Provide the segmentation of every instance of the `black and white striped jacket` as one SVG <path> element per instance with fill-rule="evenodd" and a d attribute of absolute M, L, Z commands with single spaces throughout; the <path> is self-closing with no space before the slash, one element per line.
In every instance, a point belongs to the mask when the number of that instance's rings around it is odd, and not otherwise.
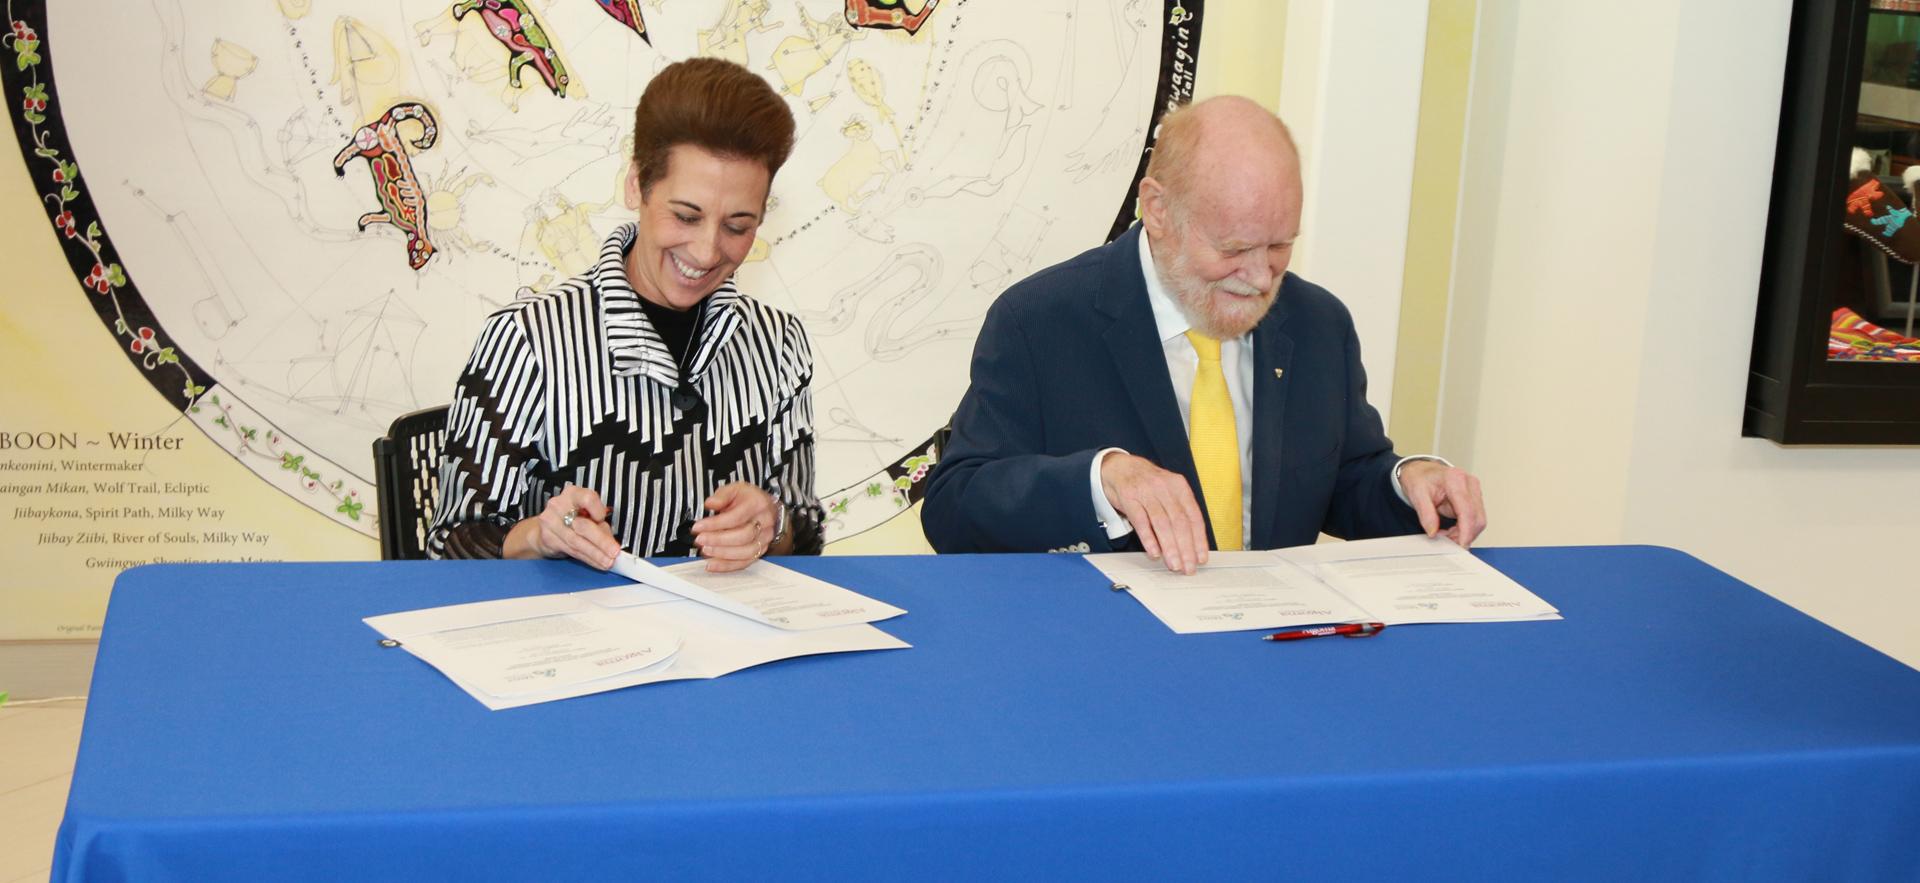
<path fill-rule="evenodd" d="M 609 526 L 624 548 L 642 556 L 691 554 L 689 527 L 709 494 L 736 479 L 766 489 L 786 507 L 796 554 L 819 552 L 823 512 L 815 494 L 809 345 L 798 318 L 739 294 L 730 280 L 703 301 L 686 379 L 699 398 L 684 410 L 675 407 L 672 394 L 683 382 L 676 359 L 648 321 L 625 274 L 624 259 L 634 242 L 635 226 L 627 223 L 605 241 L 596 267 L 543 293 L 522 299 L 490 316 L 459 380 L 450 409 L 435 517 L 426 545 L 432 557 L 498 557 L 508 528 L 540 511 L 568 482 L 595 490 L 610 507 Z"/>

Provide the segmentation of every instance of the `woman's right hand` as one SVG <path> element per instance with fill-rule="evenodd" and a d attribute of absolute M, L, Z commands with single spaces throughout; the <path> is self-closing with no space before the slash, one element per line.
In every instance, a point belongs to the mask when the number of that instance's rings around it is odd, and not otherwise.
<path fill-rule="evenodd" d="M 609 569 L 622 549 L 606 523 L 608 509 L 597 493 L 590 489 L 570 484 L 552 498 L 540 514 L 520 521 L 509 532 L 503 545 L 502 557 L 522 559 L 570 557 L 602 570 Z"/>

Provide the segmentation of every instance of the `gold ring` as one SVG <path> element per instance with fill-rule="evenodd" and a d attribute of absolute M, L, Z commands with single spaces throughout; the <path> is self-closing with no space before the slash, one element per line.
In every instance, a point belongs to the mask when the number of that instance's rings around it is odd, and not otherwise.
<path fill-rule="evenodd" d="M 561 519 L 563 526 L 570 528 L 574 522 L 578 509 L 568 511 Z"/>

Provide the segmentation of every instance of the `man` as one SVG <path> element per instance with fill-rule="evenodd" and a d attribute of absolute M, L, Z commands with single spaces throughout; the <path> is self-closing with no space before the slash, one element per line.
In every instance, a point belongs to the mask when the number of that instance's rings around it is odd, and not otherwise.
<path fill-rule="evenodd" d="M 922 523 L 938 551 L 1143 550 L 1175 571 L 1192 573 L 1211 549 L 1272 548 L 1312 543 L 1321 531 L 1349 539 L 1423 532 L 1469 545 L 1486 525 L 1477 478 L 1434 458 L 1399 458 L 1365 396 L 1365 379 L 1351 315 L 1330 293 L 1286 271 L 1301 218 L 1302 188 L 1298 154 L 1282 121 L 1247 98 L 1219 97 L 1168 114 L 1138 194 L 1142 223 L 1112 242 L 1042 271 L 1010 288 L 989 310 L 974 352 L 971 386 L 954 414 L 952 437 L 930 480 Z"/>

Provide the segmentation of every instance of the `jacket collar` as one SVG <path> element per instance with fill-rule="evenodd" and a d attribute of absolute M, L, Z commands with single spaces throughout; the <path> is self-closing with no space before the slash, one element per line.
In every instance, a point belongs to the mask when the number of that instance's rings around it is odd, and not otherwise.
<path fill-rule="evenodd" d="M 589 274 L 592 287 L 600 294 L 603 324 L 614 375 L 622 377 L 644 376 L 671 389 L 680 386 L 680 366 L 643 311 L 639 297 L 628 280 L 625 263 L 637 236 L 637 224 L 629 222 L 620 226 L 604 241 L 599 259 Z M 701 315 L 697 325 L 697 336 L 687 374 L 696 383 L 744 318 L 743 296 L 737 290 L 731 277 L 698 305 Z"/>

